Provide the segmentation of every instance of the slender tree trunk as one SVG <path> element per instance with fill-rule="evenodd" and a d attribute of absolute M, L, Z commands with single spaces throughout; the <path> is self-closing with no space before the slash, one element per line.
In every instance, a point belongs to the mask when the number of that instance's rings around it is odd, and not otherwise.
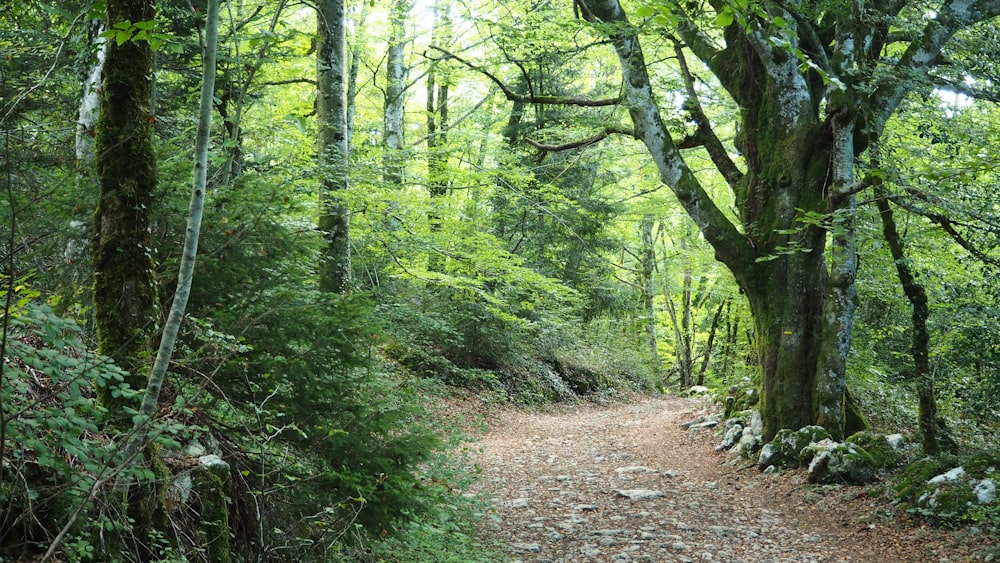
<path fill-rule="evenodd" d="M 125 381 L 133 389 L 143 389 L 146 384 L 145 356 L 150 350 L 150 340 L 158 325 L 158 304 L 150 237 L 150 219 L 156 182 L 156 162 L 153 148 L 151 124 L 155 121 L 150 108 L 152 64 L 152 52 L 148 41 L 129 40 L 119 45 L 115 41 L 108 42 L 102 77 L 100 112 L 95 131 L 96 164 L 100 182 L 99 204 L 95 213 L 94 254 L 94 301 L 99 353 L 110 357 L 128 373 Z M 106 5 L 109 27 L 124 21 L 141 22 L 154 20 L 153 0 L 108 0 Z M 120 415 L 124 400 L 114 396 L 112 386 L 98 382 L 98 400 L 115 415 Z"/>
<path fill-rule="evenodd" d="M 404 116 L 406 83 L 408 72 L 405 62 L 405 48 L 408 42 L 405 27 L 412 5 L 412 0 L 394 0 L 390 13 L 390 34 L 386 65 L 386 84 L 384 104 L 383 160 L 384 176 L 386 183 L 397 188 L 401 187 L 405 165 L 402 149 L 404 142 Z"/>
<path fill-rule="evenodd" d="M 731 300 L 725 301 L 725 310 L 726 326 L 725 335 L 726 339 L 722 353 L 722 365 L 720 372 L 724 377 L 728 377 L 734 372 L 735 360 L 739 347 L 739 317 L 732 314 L 731 307 Z"/>
<path fill-rule="evenodd" d="M 349 208 L 343 198 L 343 192 L 348 187 L 349 149 L 347 142 L 346 87 L 347 62 L 345 56 L 345 0 L 321 0 L 316 4 L 318 23 L 317 73 L 318 162 L 320 179 L 320 213 L 318 226 L 325 243 L 319 266 L 319 286 L 322 291 L 339 293 L 348 290 L 351 279 L 351 258 L 349 229 L 350 219 Z"/>
<path fill-rule="evenodd" d="M 80 105 L 78 112 L 76 140 L 76 159 L 81 162 L 89 162 L 94 156 L 94 140 L 100 105 L 100 89 L 102 73 L 107 51 L 107 41 L 100 35 L 104 29 L 100 21 L 95 21 L 91 29 L 92 43 L 95 50 L 94 58 L 84 79 Z"/>
<path fill-rule="evenodd" d="M 681 325 L 680 329 L 683 364 L 681 372 L 685 388 L 691 386 L 693 381 L 693 367 L 694 361 L 692 315 L 693 277 L 693 271 L 690 264 L 686 263 L 683 270 Z"/>
<path fill-rule="evenodd" d="M 149 424 L 155 412 L 162 387 L 165 381 L 176 340 L 193 284 L 194 268 L 196 259 L 207 186 L 208 153 L 215 80 L 216 53 L 220 0 L 208 0 L 208 6 L 203 63 L 203 78 L 194 153 L 195 157 L 191 197 L 185 239 L 180 262 L 177 286 L 152 370 L 139 411 L 132 437 L 133 453 L 145 442 Z"/>
<path fill-rule="evenodd" d="M 698 372 L 697 385 L 704 385 L 705 374 L 711 361 L 714 347 L 714 343 L 724 310 L 728 308 L 729 300 L 724 300 L 718 307 L 714 316 L 712 322 L 705 346 L 702 362 Z"/>
<path fill-rule="evenodd" d="M 440 199 L 448 193 L 450 183 L 448 171 L 448 149 L 450 68 L 447 61 L 434 61 L 429 70 L 427 78 L 426 108 L 427 122 L 427 162 L 429 191 L 432 198 L 432 210 L 429 217 L 431 232 L 441 231 L 441 222 L 439 212 L 435 209 L 442 205 Z M 432 43 L 443 48 L 449 47 L 452 40 L 452 27 L 449 11 L 450 5 L 448 0 L 435 0 L 434 9 L 434 26 L 432 34 Z M 443 257 L 437 254 L 432 254 L 427 268 L 432 271 L 442 271 L 444 267 Z"/>
<path fill-rule="evenodd" d="M 929 332 L 927 326 L 930 311 L 928 298 L 925 289 L 917 280 L 910 268 L 905 253 L 904 244 L 898 232 L 886 190 L 880 187 L 876 193 L 876 201 L 883 227 L 883 234 L 895 264 L 898 278 L 904 293 L 912 307 L 912 324 L 911 353 L 915 368 L 914 378 L 917 390 L 919 407 L 919 417 L 918 424 L 921 435 L 924 452 L 929 455 L 936 455 L 943 449 L 951 450 L 955 448 L 955 443 L 937 410 L 933 376 L 930 369 L 929 354 Z"/>
<path fill-rule="evenodd" d="M 348 148 L 352 147 L 355 127 L 357 108 L 356 100 L 357 96 L 357 86 L 358 76 L 361 64 L 361 55 L 364 45 L 364 41 L 367 36 L 366 25 L 370 10 L 370 5 L 367 1 L 354 4 L 354 12 L 351 16 L 354 32 L 352 40 L 350 67 L 348 73 L 346 95 L 346 126 L 347 130 L 345 142 Z"/>
<path fill-rule="evenodd" d="M 641 242 L 642 246 L 641 263 L 642 312 L 646 318 L 645 329 L 646 341 L 652 378 L 658 388 L 662 387 L 662 372 L 659 358 L 657 340 L 657 324 L 656 309 L 654 304 L 655 288 L 654 270 L 655 266 L 655 250 L 653 236 L 654 217 L 647 214 L 643 219 L 641 226 Z"/>

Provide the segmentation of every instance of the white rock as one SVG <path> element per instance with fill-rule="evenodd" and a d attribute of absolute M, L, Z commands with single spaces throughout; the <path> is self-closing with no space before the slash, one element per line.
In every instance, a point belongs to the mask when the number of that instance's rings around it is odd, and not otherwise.
<path fill-rule="evenodd" d="M 172 481 L 168 493 L 172 501 L 182 503 L 187 503 L 191 495 L 193 484 L 192 478 L 189 472 L 183 472 L 175 477 Z"/>
<path fill-rule="evenodd" d="M 509 500 L 508 507 L 517 509 L 529 507 L 530 503 L 529 498 L 517 498 L 510 501 Z"/>
<path fill-rule="evenodd" d="M 974 488 L 974 493 L 976 494 L 979 504 L 991 504 L 996 498 L 996 485 L 992 479 L 982 479 Z"/>
<path fill-rule="evenodd" d="M 905 438 L 902 434 L 898 434 L 885 435 L 886 439 L 893 448 L 898 450 L 898 449 L 902 448 L 905 443 Z"/>
<path fill-rule="evenodd" d="M 541 552 L 541 546 L 536 543 L 515 543 L 510 546 L 515 550 L 523 552 L 536 553 Z"/>
<path fill-rule="evenodd" d="M 929 480 L 927 484 L 938 484 L 947 481 L 956 481 L 964 475 L 965 471 L 963 467 L 957 467 L 943 474 L 934 477 Z"/>
<path fill-rule="evenodd" d="M 211 469 L 222 469 L 229 470 L 229 464 L 223 460 L 218 455 L 212 454 L 204 455 L 199 457 L 200 464 Z"/>
<path fill-rule="evenodd" d="M 196 439 L 190 442 L 186 447 L 184 451 L 185 454 L 192 457 L 200 457 L 205 455 L 208 453 L 207 448 L 203 445 Z"/>

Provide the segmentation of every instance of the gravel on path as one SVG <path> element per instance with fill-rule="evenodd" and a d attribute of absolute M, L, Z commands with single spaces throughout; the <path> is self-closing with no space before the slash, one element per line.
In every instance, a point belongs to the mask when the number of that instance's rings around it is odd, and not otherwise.
<path fill-rule="evenodd" d="M 974 561 L 984 539 L 966 531 L 950 532 L 926 528 L 893 511 L 883 493 L 881 500 L 872 500 L 879 487 L 816 487 L 807 485 L 800 471 L 766 476 L 736 463 L 732 454 L 713 451 L 718 439 L 711 430 L 685 431 L 680 425 L 708 411 L 708 405 L 697 399 L 657 398 L 607 406 L 584 404 L 543 413 L 509 410 L 500 413 L 478 445 L 481 451 L 475 463 L 483 470 L 478 487 L 493 497 L 496 513 L 485 523 L 485 533 L 506 543 L 509 561 L 566 563 L 571 562 L 817 562 L 870 561 L 875 562 Z"/>

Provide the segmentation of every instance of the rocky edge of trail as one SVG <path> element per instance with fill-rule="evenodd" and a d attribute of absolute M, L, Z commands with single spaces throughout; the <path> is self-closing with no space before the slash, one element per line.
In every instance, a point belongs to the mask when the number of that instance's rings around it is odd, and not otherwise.
<path fill-rule="evenodd" d="M 731 453 L 714 451 L 719 439 L 711 430 L 686 431 L 680 425 L 710 411 L 711 406 L 698 399 L 658 398 L 609 405 L 583 404 L 551 407 L 543 413 L 508 408 L 488 414 L 488 430 L 477 444 L 476 464 L 483 470 L 476 491 L 491 497 L 496 511 L 485 518 L 484 533 L 504 544 L 506 561 L 558 563 L 611 561 L 680 562 L 839 562 L 843 561 L 924 562 L 990 561 L 993 556 L 983 554 L 992 540 L 977 529 L 942 530 L 929 527 L 892 504 L 888 485 L 878 483 L 864 487 L 808 485 L 801 470 L 766 475 L 740 461 Z"/>

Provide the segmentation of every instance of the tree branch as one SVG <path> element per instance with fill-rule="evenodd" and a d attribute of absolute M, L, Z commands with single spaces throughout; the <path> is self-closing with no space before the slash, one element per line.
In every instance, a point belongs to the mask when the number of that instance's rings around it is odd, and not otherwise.
<path fill-rule="evenodd" d="M 934 85 L 944 89 L 950 90 L 974 99 L 989 101 L 995 103 L 1000 103 L 1000 90 L 995 89 L 991 90 L 980 88 L 975 88 L 961 82 L 938 76 L 932 76 L 931 80 Z"/>
<path fill-rule="evenodd" d="M 701 141 L 712 160 L 731 188 L 735 191 L 743 179 L 744 175 L 729 156 L 728 152 L 712 129 L 711 124 L 700 103 L 694 84 L 694 79 L 687 64 L 680 42 L 674 41 L 674 49 L 678 58 L 688 97 L 684 106 L 691 114 L 697 126 L 697 139 Z"/>
<path fill-rule="evenodd" d="M 311 86 L 316 86 L 317 82 L 315 80 L 306 78 L 295 78 L 291 79 L 271 81 L 267 81 L 259 83 L 259 86 L 265 87 L 266 86 L 277 86 L 295 84 L 300 84 L 298 83 L 313 85 Z"/>
<path fill-rule="evenodd" d="M 509 101 L 536 104 L 577 106 L 584 107 L 599 107 L 616 105 L 621 102 L 621 97 L 594 100 L 590 99 L 567 97 L 560 96 L 520 95 L 511 90 L 498 78 L 488 71 L 442 48 L 433 45 L 429 48 L 444 54 L 446 58 L 450 58 L 487 77 L 499 87 Z"/>
<path fill-rule="evenodd" d="M 545 144 L 526 137 L 524 141 L 533 147 L 545 152 L 556 152 L 588 146 L 598 142 L 613 134 L 620 134 L 635 137 L 635 132 L 634 128 L 630 129 L 623 126 L 608 126 L 596 134 L 586 138 L 559 144 Z"/>
<path fill-rule="evenodd" d="M 909 212 L 925 217 L 936 224 L 958 244 L 972 256 L 982 262 L 1000 268 L 1000 259 L 992 257 L 979 249 L 956 229 L 956 222 L 942 214 L 932 212 L 919 206 L 914 205 L 901 196 L 887 195 L 888 200 Z"/>
<path fill-rule="evenodd" d="M 876 138 L 880 134 L 888 120 L 911 89 L 912 78 L 926 78 L 933 63 L 938 59 L 945 44 L 959 30 L 1000 14 L 1000 0 L 949 0 L 938 10 L 937 17 L 929 20 L 919 39 L 912 42 L 887 79 L 875 89 L 870 98 L 870 105 L 872 109 L 872 123 L 868 124 Z"/>
<path fill-rule="evenodd" d="M 663 121 L 654 96 L 644 57 L 636 30 L 630 24 L 618 0 L 579 0 L 594 21 L 614 24 L 604 28 L 615 49 L 622 67 L 623 85 L 627 106 L 636 129 L 636 137 L 644 143 L 657 166 L 660 178 L 673 192 L 706 239 L 715 249 L 716 257 L 728 265 L 742 284 L 750 281 L 740 276 L 751 276 L 754 269 L 754 252 L 749 242 L 737 229 L 711 198 L 684 160 Z"/>

